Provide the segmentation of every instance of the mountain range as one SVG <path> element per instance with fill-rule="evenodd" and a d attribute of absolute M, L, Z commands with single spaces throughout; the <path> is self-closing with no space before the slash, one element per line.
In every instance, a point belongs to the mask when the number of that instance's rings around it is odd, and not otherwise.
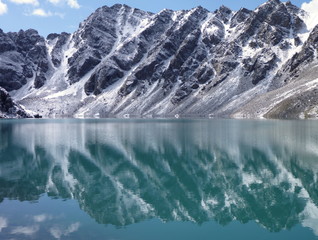
<path fill-rule="evenodd" d="M 168 117 L 223 117 L 246 118 L 316 118 L 318 114 L 318 87 L 316 89 L 318 65 L 317 57 L 318 39 L 318 28 L 312 20 L 313 16 L 289 2 L 281 2 L 277 0 L 269 0 L 253 11 L 243 8 L 235 12 L 224 6 L 212 12 L 199 6 L 190 10 L 174 11 L 165 9 L 156 14 L 119 4 L 109 7 L 105 6 L 98 9 L 79 25 L 78 30 L 73 33 L 49 34 L 45 39 L 34 29 L 5 33 L 0 29 L 0 117 L 16 117 L 39 116 L 51 118 L 58 117 L 138 117 L 145 118 Z"/>

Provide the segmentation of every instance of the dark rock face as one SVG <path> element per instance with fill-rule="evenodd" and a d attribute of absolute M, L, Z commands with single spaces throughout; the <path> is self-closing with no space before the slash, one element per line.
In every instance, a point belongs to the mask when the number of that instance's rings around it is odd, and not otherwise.
<path fill-rule="evenodd" d="M 241 8 L 233 17 L 231 21 L 231 28 L 236 26 L 241 23 L 243 23 L 246 19 L 250 17 L 252 13 L 252 11 L 245 8 Z"/>
<path fill-rule="evenodd" d="M 34 74 L 41 75 L 42 79 L 40 84 L 37 80 L 34 87 L 38 88 L 42 86 L 46 80 L 45 75 L 49 68 L 49 65 L 47 57 L 47 52 L 44 38 L 39 35 L 37 31 L 31 29 L 24 31 L 21 30 L 17 33 L 4 33 L 1 29 L 0 31 L 0 86 L 9 91 L 18 89 L 27 83 L 27 79 L 34 77 Z"/>
<path fill-rule="evenodd" d="M 83 48 L 78 51 L 78 52 L 74 54 L 74 56 L 69 59 L 68 63 L 70 67 L 69 71 L 68 72 L 70 83 L 72 84 L 78 81 L 87 73 L 91 70 L 101 62 L 101 58 L 99 52 L 95 50 L 96 51 L 89 51 L 89 53 L 85 52 L 87 49 Z"/>
<path fill-rule="evenodd" d="M 250 18 L 247 19 L 245 26 L 245 30 L 240 37 L 242 41 L 247 41 L 249 37 L 257 34 L 255 40 L 274 46 L 280 43 L 284 37 L 286 37 L 290 33 L 290 29 L 293 29 L 295 34 L 300 31 L 303 25 L 304 25 L 303 21 L 299 18 L 298 14 L 301 10 L 296 7 L 292 5 L 288 5 L 284 4 L 279 1 L 269 1 L 258 8 L 257 13 L 253 12 Z"/>
<path fill-rule="evenodd" d="M 16 46 L 15 44 L 10 37 L 6 34 L 0 29 L 0 53 L 3 53 L 8 51 L 12 51 L 16 50 Z"/>
<path fill-rule="evenodd" d="M 36 76 L 34 82 L 34 86 L 35 88 L 39 88 L 43 86 L 46 80 L 46 79 L 45 75 L 41 72 L 42 73 L 38 73 L 40 74 Z"/>
<path fill-rule="evenodd" d="M 0 118 L 30 118 L 31 116 L 23 110 L 20 106 L 13 102 L 13 101 L 8 92 L 4 89 L 0 87 Z"/>
<path fill-rule="evenodd" d="M 273 52 L 270 58 L 271 59 L 265 61 L 263 57 L 261 56 L 257 56 L 259 57 L 253 59 L 249 58 L 244 60 L 243 65 L 244 63 L 244 69 L 246 69 L 245 75 L 250 76 L 254 85 L 258 84 L 259 82 L 265 78 L 268 71 L 272 69 L 275 65 L 277 58 L 276 56 Z"/>
<path fill-rule="evenodd" d="M 125 33 L 125 26 L 137 27 L 143 17 L 152 14 L 128 7 L 129 6 L 117 4 L 111 7 L 103 7 L 98 9 L 86 20 L 80 25 L 80 29 L 73 35 L 74 47 L 78 49 L 76 52 L 68 61 L 70 68 L 68 72 L 70 84 L 78 81 L 86 74 L 99 64 L 104 57 L 115 51 L 114 46 L 117 41 L 123 42 L 128 37 Z M 140 60 L 138 56 L 130 56 L 134 59 L 126 62 L 121 62 L 119 59 L 120 52 L 118 55 L 114 55 L 113 59 L 119 63 L 120 67 L 128 69 L 132 63 Z M 126 47 L 121 48 L 121 54 L 130 54 L 125 52 Z"/>
<path fill-rule="evenodd" d="M 219 19 L 225 23 L 229 23 L 228 22 L 231 16 L 232 12 L 232 10 L 228 8 L 223 5 L 219 8 L 219 9 L 215 11 L 215 16 Z"/>
<path fill-rule="evenodd" d="M 8 90 L 8 91 L 12 90 L 16 90 L 22 87 L 22 85 L 26 84 L 26 78 L 24 74 L 23 73 L 23 67 L 27 65 L 23 65 L 24 60 L 22 55 L 16 52 L 6 52 L 2 54 L 1 53 L 0 64 L 0 86 Z M 27 69 L 27 67 L 24 68 Z M 33 72 L 32 75 L 33 77 Z"/>
<path fill-rule="evenodd" d="M 203 59 L 205 54 L 199 47 L 198 43 L 201 33 L 198 29 L 198 25 L 207 18 L 208 12 L 207 10 L 199 7 L 190 11 L 182 11 L 178 17 L 179 21 L 175 22 L 172 20 L 174 12 L 170 11 L 164 11 L 157 15 L 156 20 L 152 26 L 154 29 L 158 29 L 154 38 L 149 38 L 149 32 L 154 31 L 151 29 L 147 29 L 141 34 L 152 41 L 157 41 L 154 47 L 150 44 L 145 45 L 150 47 L 147 58 L 147 59 L 151 60 L 141 64 L 136 70 L 134 75 L 130 76 L 125 86 L 120 90 L 120 94 L 124 96 L 135 90 L 137 95 L 141 95 L 145 88 L 146 83 L 151 83 L 158 81 L 163 81 L 163 92 L 165 93 L 169 92 L 172 87 L 176 82 L 178 78 L 183 79 L 190 77 L 195 69 L 191 69 L 191 67 L 197 68 L 199 65 L 196 58 Z M 168 65 L 165 64 L 169 61 Z M 187 91 L 189 94 L 191 91 Z"/>
<path fill-rule="evenodd" d="M 1 103 L 0 108 L 1 112 L 8 112 L 10 108 L 13 108 L 14 106 L 14 104 L 11 98 L 7 92 L 2 88 L 0 88 L 0 101 Z"/>
<path fill-rule="evenodd" d="M 88 94 L 93 93 L 97 95 L 97 94 L 101 93 L 101 91 L 120 79 L 124 76 L 124 73 L 117 69 L 118 68 L 109 67 L 107 68 L 103 68 L 97 73 L 92 75 L 91 77 L 85 85 L 85 92 Z"/>
<path fill-rule="evenodd" d="M 316 26 L 312 31 L 307 40 L 303 45 L 301 51 L 294 54 L 291 59 L 288 60 L 277 74 L 274 79 L 272 85 L 272 89 L 279 87 L 293 81 L 293 79 L 297 78 L 300 72 L 308 65 L 312 63 L 315 59 L 315 54 L 317 53 L 318 49 L 318 26 Z"/>

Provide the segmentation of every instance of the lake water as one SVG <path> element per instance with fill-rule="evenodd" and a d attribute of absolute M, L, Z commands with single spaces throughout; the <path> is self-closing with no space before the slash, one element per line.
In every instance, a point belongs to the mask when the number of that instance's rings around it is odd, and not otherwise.
<path fill-rule="evenodd" d="M 0 239 L 77 239 L 138 240 L 236 239 L 253 240 L 289 239 L 318 239 L 318 121 L 262 121 L 240 120 L 212 120 L 0 120 Z"/>

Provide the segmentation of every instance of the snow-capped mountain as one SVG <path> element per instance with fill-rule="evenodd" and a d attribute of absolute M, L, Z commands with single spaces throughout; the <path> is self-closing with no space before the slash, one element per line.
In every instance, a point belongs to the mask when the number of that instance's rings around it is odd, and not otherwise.
<path fill-rule="evenodd" d="M 270 0 L 252 11 L 243 8 L 235 12 L 223 6 L 212 13 L 201 7 L 185 11 L 164 10 L 156 14 L 118 4 L 111 7 L 101 7 L 85 20 L 73 34 L 51 34 L 45 39 L 34 30 L 21 31 L 17 33 L 0 33 L 0 86 L 9 91 L 14 100 L 32 113 L 37 113 L 46 117 L 62 116 L 75 117 L 121 117 L 125 116 L 148 117 L 193 116 L 271 117 L 289 118 L 316 117 L 318 99 L 315 88 L 316 83 L 318 28 L 312 23 L 310 14 L 288 2 Z"/>

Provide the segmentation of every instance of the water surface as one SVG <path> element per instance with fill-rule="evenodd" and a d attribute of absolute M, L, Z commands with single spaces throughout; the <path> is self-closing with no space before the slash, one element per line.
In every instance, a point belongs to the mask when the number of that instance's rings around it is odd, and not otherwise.
<path fill-rule="evenodd" d="M 107 239 L 111 240 L 216 239 L 317 239 L 318 233 L 318 121 L 263 121 L 239 120 L 2 120 L 0 126 L 0 239 Z"/>

